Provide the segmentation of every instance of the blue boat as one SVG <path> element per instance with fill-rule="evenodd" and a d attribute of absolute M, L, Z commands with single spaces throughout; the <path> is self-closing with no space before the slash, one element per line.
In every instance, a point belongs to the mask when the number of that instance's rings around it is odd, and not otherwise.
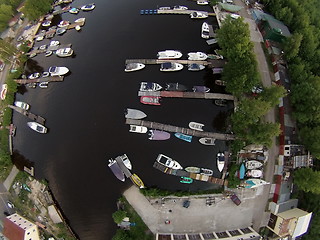
<path fill-rule="evenodd" d="M 185 141 L 190 142 L 192 141 L 192 136 L 180 133 L 175 133 L 174 135 L 178 138 L 179 138 Z"/>
<path fill-rule="evenodd" d="M 194 180 L 188 177 L 183 177 L 181 176 L 180 184 L 181 183 L 191 184 L 193 181 Z"/>
<path fill-rule="evenodd" d="M 245 173 L 245 168 L 244 163 L 242 163 L 239 170 L 239 179 L 244 179 Z"/>
<path fill-rule="evenodd" d="M 144 14 L 144 10 L 140 10 L 140 14 L 143 15 Z"/>

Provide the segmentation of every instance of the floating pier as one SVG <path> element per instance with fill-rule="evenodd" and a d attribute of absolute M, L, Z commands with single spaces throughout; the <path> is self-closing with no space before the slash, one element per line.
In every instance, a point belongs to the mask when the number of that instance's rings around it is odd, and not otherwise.
<path fill-rule="evenodd" d="M 179 98 L 188 98 L 207 99 L 218 99 L 233 100 L 235 99 L 233 95 L 216 93 L 212 93 L 192 92 L 188 92 L 168 91 L 149 91 L 151 92 L 143 91 L 139 91 L 138 94 L 138 96 L 158 96 L 162 97 Z"/>
<path fill-rule="evenodd" d="M 172 59 L 127 59 L 125 62 L 126 64 L 131 63 L 135 63 L 152 64 L 160 64 L 168 62 L 171 62 L 185 64 L 191 64 L 195 63 L 205 65 L 210 65 L 211 63 L 211 61 L 202 61 L 190 60 Z"/>
<path fill-rule="evenodd" d="M 221 185 L 227 185 L 227 181 L 223 179 L 217 178 L 214 177 L 201 174 L 191 173 L 185 171 L 180 169 L 178 170 L 170 168 L 167 167 L 163 165 L 156 161 L 153 165 L 153 167 L 167 174 L 172 175 L 183 177 L 188 177 L 195 180 L 207 182 L 216 184 Z"/>
<path fill-rule="evenodd" d="M 194 12 L 200 12 L 204 14 L 207 14 L 209 16 L 215 16 L 215 13 L 210 13 L 205 11 L 193 10 L 176 10 L 172 9 L 168 10 L 160 10 L 158 9 L 156 14 L 185 14 L 189 15 Z"/>
<path fill-rule="evenodd" d="M 37 82 L 60 82 L 64 80 L 64 76 L 55 76 L 53 77 L 40 78 L 34 79 L 14 79 L 14 81 L 20 84 L 34 83 Z"/>
<path fill-rule="evenodd" d="M 127 118 L 125 123 L 127 124 L 143 126 L 153 129 L 156 129 L 171 132 L 178 133 L 182 133 L 188 135 L 199 137 L 207 137 L 216 139 L 221 140 L 235 140 L 235 136 L 231 134 L 225 134 L 209 132 L 193 130 L 194 129 L 180 127 L 171 125 L 154 122 L 142 120 L 131 119 Z"/>
<path fill-rule="evenodd" d="M 12 105 L 8 105 L 8 107 L 26 116 L 30 119 L 39 123 L 43 125 L 45 124 L 45 118 L 42 117 L 34 114 L 23 109 Z"/>
<path fill-rule="evenodd" d="M 44 53 L 48 51 L 55 51 L 59 49 L 64 48 L 71 47 L 72 44 L 62 44 L 64 45 L 50 46 L 46 47 L 48 48 L 42 49 L 34 49 L 27 53 L 26 55 L 38 54 L 39 53 Z"/>
<path fill-rule="evenodd" d="M 121 156 L 119 156 L 115 158 L 115 160 L 119 166 L 120 168 L 123 172 L 127 178 L 130 178 L 132 174 L 129 170 L 124 164 L 122 159 Z"/>

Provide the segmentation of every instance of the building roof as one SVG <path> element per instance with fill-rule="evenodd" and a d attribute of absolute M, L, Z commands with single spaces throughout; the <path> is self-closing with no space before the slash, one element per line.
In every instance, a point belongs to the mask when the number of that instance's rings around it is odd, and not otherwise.
<path fill-rule="evenodd" d="M 302 235 L 307 232 L 309 226 L 310 220 L 311 222 L 312 213 L 310 213 L 306 215 L 299 218 L 298 219 L 295 230 L 294 231 L 292 237 L 297 237 Z"/>
<path fill-rule="evenodd" d="M 221 3 L 219 3 L 219 6 L 223 9 L 230 12 L 236 12 L 240 11 L 243 7 L 231 4 Z"/>
<path fill-rule="evenodd" d="M 8 239 L 13 240 L 22 240 L 24 239 L 24 235 L 25 231 L 9 219 L 7 218 L 5 218 L 4 221 L 4 226 L 3 233 Z"/>

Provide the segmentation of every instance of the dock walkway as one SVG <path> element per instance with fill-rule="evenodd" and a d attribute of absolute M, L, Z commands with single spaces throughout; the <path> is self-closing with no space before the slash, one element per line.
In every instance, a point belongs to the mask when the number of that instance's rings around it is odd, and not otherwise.
<path fill-rule="evenodd" d="M 202 61 L 190 60 L 172 59 L 127 59 L 125 63 L 127 64 L 130 63 L 135 63 L 152 64 L 160 64 L 168 62 L 171 62 L 185 64 L 191 64 L 195 63 L 205 65 L 209 65 L 212 63 L 209 61 Z"/>
<path fill-rule="evenodd" d="M 43 125 L 45 124 L 45 118 L 42 117 L 34 114 L 23 109 L 12 105 L 8 105 L 8 107 L 24 115 L 30 119 L 39 123 Z"/>
<path fill-rule="evenodd" d="M 193 10 L 179 10 L 169 9 L 171 10 L 167 9 L 169 10 L 157 10 L 157 14 L 190 14 L 194 12 L 200 12 L 204 14 L 207 14 L 209 16 L 215 16 L 215 13 L 209 13 L 205 11 Z"/>
<path fill-rule="evenodd" d="M 37 82 L 37 83 L 42 82 L 60 82 L 64 80 L 64 76 L 55 76 L 53 77 L 40 78 L 34 79 L 14 79 L 14 81 L 20 84 L 34 83 Z"/>
<path fill-rule="evenodd" d="M 121 156 L 119 156 L 115 158 L 115 160 L 120 168 L 123 172 L 127 178 L 130 178 L 132 174 L 129 170 L 124 164 L 122 159 Z"/>
<path fill-rule="evenodd" d="M 209 132 L 193 130 L 194 129 L 180 127 L 171 125 L 154 122 L 142 120 L 131 119 L 127 118 L 126 120 L 126 124 L 136 125 L 148 127 L 148 128 L 161 130 L 171 132 L 178 133 L 182 133 L 188 135 L 199 137 L 207 137 L 216 139 L 221 140 L 235 140 L 235 136 L 231 134 L 225 134 Z"/>
<path fill-rule="evenodd" d="M 207 99 L 218 99 L 233 100 L 235 99 L 233 95 L 216 93 L 212 93 L 192 92 L 188 92 L 168 91 L 154 91 L 150 92 L 144 91 L 139 91 L 138 94 L 138 96 L 158 96 L 162 97 L 181 98 L 188 98 Z"/>
<path fill-rule="evenodd" d="M 64 45 L 50 46 L 46 47 L 48 48 L 42 49 L 34 49 L 27 53 L 25 54 L 28 55 L 36 54 L 40 53 L 44 53 L 48 51 L 55 51 L 62 48 L 66 48 L 71 47 L 72 44 L 62 44 Z"/>

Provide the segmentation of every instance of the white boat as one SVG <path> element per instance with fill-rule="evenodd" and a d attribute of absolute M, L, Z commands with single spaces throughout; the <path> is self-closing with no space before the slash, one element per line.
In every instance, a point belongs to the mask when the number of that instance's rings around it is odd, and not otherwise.
<path fill-rule="evenodd" d="M 82 17 L 83 18 L 79 18 L 74 21 L 76 23 L 80 23 L 85 22 L 86 18 Z"/>
<path fill-rule="evenodd" d="M 61 43 L 59 41 L 55 40 L 54 40 L 50 42 L 49 46 L 57 46 Z"/>
<path fill-rule="evenodd" d="M 204 0 L 198 0 L 197 3 L 199 5 L 207 5 L 210 3 L 208 1 Z"/>
<path fill-rule="evenodd" d="M 134 119 L 142 119 L 146 117 L 147 115 L 143 112 L 139 110 L 135 109 L 127 108 L 125 111 L 125 118 Z"/>
<path fill-rule="evenodd" d="M 60 28 L 66 27 L 70 25 L 70 22 L 65 20 L 64 20 L 60 21 L 60 22 L 57 26 Z"/>
<path fill-rule="evenodd" d="M 218 40 L 214 38 L 212 39 L 206 40 L 207 44 L 210 45 L 217 43 L 218 41 Z"/>
<path fill-rule="evenodd" d="M 47 133 L 47 128 L 39 123 L 35 122 L 27 122 L 27 125 L 33 130 L 39 133 Z"/>
<path fill-rule="evenodd" d="M 200 71 L 206 68 L 205 67 L 205 66 L 201 64 L 193 63 L 188 65 L 188 70 L 191 71 Z"/>
<path fill-rule="evenodd" d="M 108 165 L 114 174 L 119 180 L 123 182 L 125 181 L 125 177 L 123 172 L 120 168 L 118 164 L 115 160 L 111 159 L 109 159 L 109 163 Z"/>
<path fill-rule="evenodd" d="M 142 133 L 146 133 L 148 131 L 147 127 L 135 125 L 130 125 L 130 127 L 129 132 Z"/>
<path fill-rule="evenodd" d="M 69 11 L 69 13 L 75 14 L 79 13 L 79 9 L 77 8 L 71 8 Z"/>
<path fill-rule="evenodd" d="M 200 19 L 207 18 L 208 16 L 208 14 L 203 12 L 196 11 L 191 13 L 190 12 L 190 17 L 193 19 Z"/>
<path fill-rule="evenodd" d="M 157 55 L 158 59 L 177 59 L 182 57 L 182 53 L 180 51 L 172 50 L 166 50 L 164 51 L 159 51 Z"/>
<path fill-rule="evenodd" d="M 240 15 L 236 14 L 230 14 L 230 17 L 234 19 L 237 19 L 241 17 Z"/>
<path fill-rule="evenodd" d="M 198 167 L 186 167 L 185 170 L 186 171 L 190 173 L 200 173 L 201 169 Z"/>
<path fill-rule="evenodd" d="M 141 82 L 140 89 L 140 91 L 158 91 L 162 89 L 162 88 L 158 83 L 148 82 Z"/>
<path fill-rule="evenodd" d="M 43 78 L 49 77 L 50 75 L 50 73 L 48 72 L 43 72 L 41 76 Z"/>
<path fill-rule="evenodd" d="M 200 170 L 200 174 L 210 176 L 214 175 L 213 174 L 213 170 L 209 169 L 201 168 Z"/>
<path fill-rule="evenodd" d="M 160 71 L 178 71 L 183 69 L 183 65 L 179 63 L 169 62 L 164 62 L 166 63 L 162 63 L 160 69 Z"/>
<path fill-rule="evenodd" d="M 251 178 L 244 181 L 246 182 L 242 185 L 246 188 L 255 188 L 263 185 L 270 184 L 270 183 L 260 179 Z"/>
<path fill-rule="evenodd" d="M 170 133 L 164 131 L 156 130 L 149 130 L 149 140 L 166 140 L 170 138 L 171 137 Z"/>
<path fill-rule="evenodd" d="M 15 100 L 14 105 L 25 110 L 28 110 L 30 107 L 30 105 L 24 102 L 20 101 L 16 101 Z"/>
<path fill-rule="evenodd" d="M 72 55 L 74 51 L 70 48 L 68 47 L 66 48 L 61 48 L 56 51 L 56 55 L 60 57 L 67 57 Z"/>
<path fill-rule="evenodd" d="M 84 11 L 90 11 L 94 9 L 95 8 L 95 4 L 93 2 L 92 4 L 88 4 L 81 7 L 80 9 Z"/>
<path fill-rule="evenodd" d="M 210 37 L 209 34 L 209 27 L 208 23 L 204 22 L 202 25 L 201 33 L 201 37 L 205 39 L 208 39 Z"/>
<path fill-rule="evenodd" d="M 58 28 L 56 31 L 56 34 L 60 35 L 64 34 L 67 30 L 67 28 L 65 27 L 60 27 L 62 28 Z"/>
<path fill-rule="evenodd" d="M 82 26 L 79 25 L 75 26 L 75 29 L 78 31 L 82 30 L 81 29 L 81 27 Z"/>
<path fill-rule="evenodd" d="M 199 141 L 201 144 L 206 145 L 215 145 L 215 140 L 217 139 L 206 137 L 202 138 L 200 138 Z"/>
<path fill-rule="evenodd" d="M 203 131 L 203 129 L 202 129 L 204 125 L 205 124 L 194 122 L 190 122 L 189 124 L 189 128 L 199 131 Z"/>
<path fill-rule="evenodd" d="M 51 51 L 46 51 L 45 54 L 46 57 L 51 56 L 53 52 Z"/>
<path fill-rule="evenodd" d="M 182 169 L 182 167 L 178 162 L 167 156 L 163 154 L 159 154 L 156 160 L 157 161 L 161 164 L 169 168 L 176 169 Z"/>
<path fill-rule="evenodd" d="M 225 158 L 224 153 L 219 152 L 217 155 L 216 160 L 217 158 L 217 166 L 219 171 L 222 172 L 223 169 L 225 164 Z"/>
<path fill-rule="evenodd" d="M 40 77 L 40 73 L 36 72 L 37 73 L 34 73 L 30 75 L 29 76 L 28 78 L 32 80 L 32 79 L 36 79 Z"/>
<path fill-rule="evenodd" d="M 63 67 L 51 66 L 48 70 L 48 71 L 51 75 L 52 76 L 61 76 L 66 74 L 70 71 L 69 70 L 67 67 Z"/>
<path fill-rule="evenodd" d="M 264 164 L 256 160 L 251 160 L 246 162 L 245 161 L 245 165 L 246 169 L 250 169 L 249 170 L 261 168 L 263 165 Z"/>
<path fill-rule="evenodd" d="M 38 84 L 40 88 L 47 88 L 49 83 L 50 82 L 41 82 Z"/>
<path fill-rule="evenodd" d="M 173 7 L 173 10 L 188 10 L 188 7 L 179 5 L 177 5 Z"/>
<path fill-rule="evenodd" d="M 45 20 L 44 23 L 43 21 L 41 25 L 45 27 L 47 27 L 51 25 L 51 20 Z"/>
<path fill-rule="evenodd" d="M 131 162 L 127 156 L 128 155 L 124 154 L 121 156 L 119 157 L 121 158 L 123 162 L 127 169 L 128 168 L 130 170 L 132 170 L 132 166 Z"/>
<path fill-rule="evenodd" d="M 248 177 L 258 178 L 262 177 L 263 172 L 261 170 L 253 169 L 252 170 L 248 170 L 246 174 Z"/>
<path fill-rule="evenodd" d="M 141 70 L 141 69 L 145 68 L 145 64 L 139 63 L 129 63 L 127 64 L 126 65 L 125 72 L 129 72 Z"/>
<path fill-rule="evenodd" d="M 188 60 L 206 60 L 208 57 L 208 55 L 202 52 L 191 52 L 189 53 L 188 54 Z"/>

